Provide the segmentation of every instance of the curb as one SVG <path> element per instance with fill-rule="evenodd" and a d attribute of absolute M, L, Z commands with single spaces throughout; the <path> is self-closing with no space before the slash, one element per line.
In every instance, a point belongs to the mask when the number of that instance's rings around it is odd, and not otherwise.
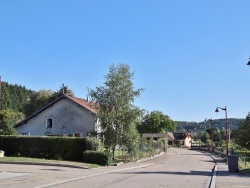
<path fill-rule="evenodd" d="M 217 164 L 216 164 L 213 170 L 213 175 L 212 175 L 210 183 L 208 188 L 215 188 L 216 178 L 217 168 Z"/>
<path fill-rule="evenodd" d="M 55 166 L 66 167 L 75 168 L 86 169 L 90 169 L 90 168 L 82 166 L 67 164 L 62 164 L 50 163 L 34 162 L 14 162 L 0 161 L 0 164 L 14 164 L 29 165 L 35 165 L 50 166 Z"/>

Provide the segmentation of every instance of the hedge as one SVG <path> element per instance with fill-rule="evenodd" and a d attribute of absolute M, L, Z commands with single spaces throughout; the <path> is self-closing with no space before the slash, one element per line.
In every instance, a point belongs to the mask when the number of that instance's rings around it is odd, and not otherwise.
<path fill-rule="evenodd" d="M 97 142 L 92 139 L 81 138 L 71 137 L 35 137 L 13 136 L 0 136 L 0 150 L 4 150 L 6 156 L 18 156 L 35 158 L 56 159 L 74 161 L 83 161 L 82 154 L 83 152 L 89 149 L 93 150 L 97 149 Z"/>
<path fill-rule="evenodd" d="M 92 151 L 88 150 L 84 152 L 83 153 L 83 161 L 87 163 L 92 163 L 102 165 L 110 165 L 112 160 L 112 156 L 110 152 L 104 151 L 106 152 L 100 151 Z"/>

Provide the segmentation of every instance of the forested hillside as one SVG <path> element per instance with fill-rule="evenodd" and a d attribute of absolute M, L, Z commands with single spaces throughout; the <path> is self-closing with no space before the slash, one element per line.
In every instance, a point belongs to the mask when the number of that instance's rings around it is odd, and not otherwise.
<path fill-rule="evenodd" d="M 210 121 L 196 122 L 178 121 L 176 121 L 177 125 L 177 131 L 192 131 L 200 129 L 201 131 L 210 128 Z M 228 118 L 228 125 L 231 130 L 235 130 L 239 128 L 237 127 L 246 119 Z M 216 119 L 211 121 L 212 125 L 212 126 L 221 129 L 219 130 L 224 130 L 226 125 L 225 119 Z"/>
<path fill-rule="evenodd" d="M 24 86 L 19 85 L 15 84 L 10 84 L 7 82 L 2 82 L 1 85 L 1 93 L 2 91 L 1 100 L 1 108 L 2 110 L 11 109 L 14 111 L 18 111 L 22 113 L 26 113 L 24 111 L 24 104 L 27 103 L 28 100 L 31 95 L 32 95 L 33 91 L 29 89 L 28 89 Z"/>

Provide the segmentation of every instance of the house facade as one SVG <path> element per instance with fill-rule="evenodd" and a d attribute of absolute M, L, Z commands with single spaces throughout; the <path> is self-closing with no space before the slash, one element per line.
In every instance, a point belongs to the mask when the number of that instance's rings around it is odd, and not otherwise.
<path fill-rule="evenodd" d="M 182 147 L 186 147 L 190 148 L 192 145 L 192 140 L 193 138 L 191 134 L 189 133 L 173 133 L 175 138 L 175 142 L 174 140 L 175 145 L 178 145 Z"/>
<path fill-rule="evenodd" d="M 79 98 L 62 95 L 50 103 L 45 106 L 41 109 L 14 126 L 15 127 L 19 135 L 43 136 L 47 136 L 51 135 L 56 136 L 86 136 L 92 132 L 100 133 L 100 127 L 96 120 L 95 116 L 96 114 L 95 110 L 91 107 L 91 103 L 89 101 Z"/>

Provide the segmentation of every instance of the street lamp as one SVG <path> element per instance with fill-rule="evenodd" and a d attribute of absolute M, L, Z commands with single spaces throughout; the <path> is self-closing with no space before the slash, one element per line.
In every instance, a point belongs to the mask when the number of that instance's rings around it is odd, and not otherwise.
<path fill-rule="evenodd" d="M 248 61 L 247 65 L 250 65 L 250 61 Z M 250 58 L 249 57 L 249 59 L 250 59 Z"/>
<path fill-rule="evenodd" d="M 219 112 L 219 108 L 220 109 L 225 111 L 226 121 L 226 155 L 228 158 L 228 124 L 227 113 L 227 109 L 225 105 L 225 108 L 217 107 L 215 111 L 215 112 Z"/>
<path fill-rule="evenodd" d="M 212 117 L 211 119 L 205 118 L 205 122 L 208 121 L 210 122 L 211 136 L 211 151 L 213 154 L 214 150 L 213 137 L 213 130 L 212 121 Z"/>

